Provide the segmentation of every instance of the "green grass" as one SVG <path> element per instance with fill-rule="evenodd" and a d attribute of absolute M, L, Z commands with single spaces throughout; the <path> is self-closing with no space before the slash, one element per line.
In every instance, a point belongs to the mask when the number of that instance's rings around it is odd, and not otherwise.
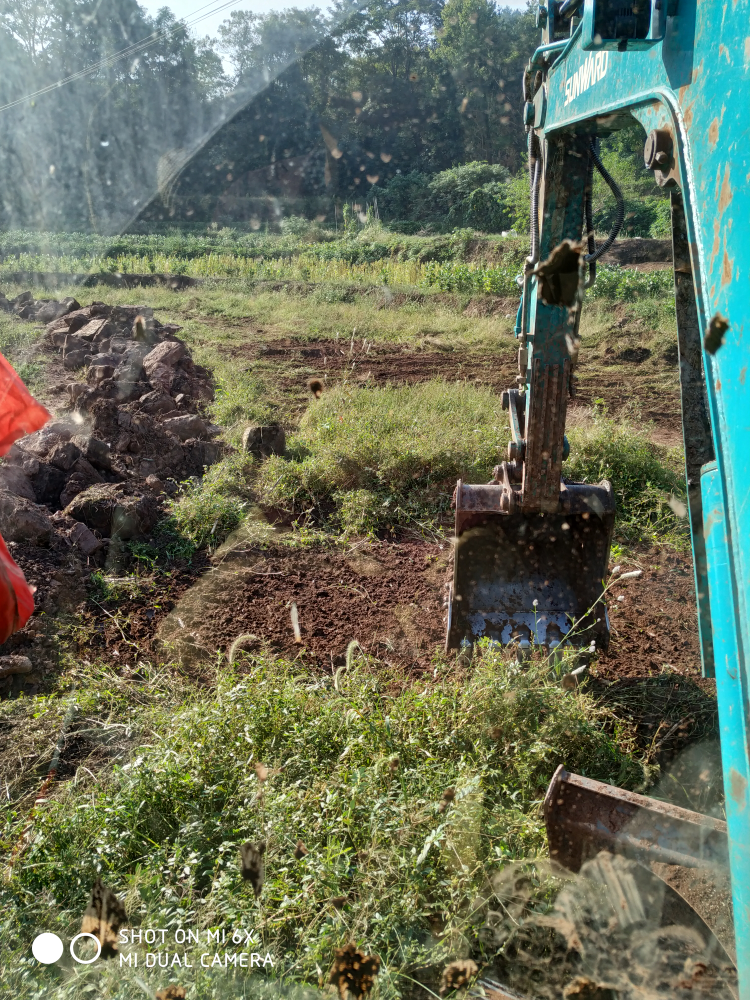
<path fill-rule="evenodd" d="M 260 467 L 253 486 L 260 503 L 301 514 L 348 534 L 368 534 L 403 526 L 435 532 L 446 515 L 456 479 L 477 483 L 490 481 L 493 467 L 502 460 L 510 433 L 495 392 L 466 383 L 431 382 L 409 387 L 359 388 L 344 385 L 326 394 L 306 412 L 298 431 L 289 437 L 287 457 L 270 459 Z M 610 478 L 617 498 L 617 531 L 631 543 L 640 539 L 683 546 L 688 538 L 686 521 L 679 518 L 668 504 L 672 495 L 684 501 L 685 487 L 680 454 L 652 444 L 645 433 L 624 423 L 599 416 L 589 427 L 573 428 L 569 433 L 572 451 L 563 473 L 573 481 L 594 482 Z"/>
<path fill-rule="evenodd" d="M 425 527 L 447 511 L 455 481 L 459 476 L 469 481 L 488 481 L 508 433 L 498 396 L 493 391 L 465 383 L 429 382 L 407 387 L 359 388 L 343 385 L 327 393 L 307 410 L 299 429 L 288 441 L 288 458 L 270 458 L 260 469 L 255 482 L 255 492 L 262 503 L 314 515 L 318 520 L 332 518 L 344 531 L 363 532 L 388 529 L 398 525 Z"/>
<path fill-rule="evenodd" d="M 185 257 L 158 251 L 145 255 L 123 254 L 108 258 L 59 256 L 44 254 L 21 254 L 16 258 L 7 258 L 0 266 L 0 277 L 20 270 L 65 273 L 93 273 L 108 271 L 130 274 L 159 273 L 192 276 L 202 278 L 237 278 L 246 281 L 300 281 L 314 283 L 344 283 L 365 286 L 369 285 L 410 286 L 448 291 L 488 293 L 505 296 L 519 295 L 517 279 L 521 269 L 518 263 L 508 265 L 456 260 L 424 262 L 420 260 L 395 256 L 352 261 L 342 248 L 339 256 L 327 246 L 325 254 L 308 251 L 287 257 L 251 257 L 233 252 L 224 253 L 212 251 L 198 257 Z M 593 298 L 626 299 L 673 294 L 673 280 L 670 270 L 645 273 L 604 265 L 599 268 L 596 284 L 589 293 Z"/>
<path fill-rule="evenodd" d="M 111 237 L 82 233 L 49 233 L 30 231 L 8 231 L 0 233 L 0 252 L 16 270 L 34 262 L 59 260 L 89 262 L 88 270 L 93 266 L 108 268 L 119 258 L 142 258 L 153 260 L 159 256 L 172 259 L 193 260 L 216 254 L 248 259 L 288 258 L 301 253 L 315 254 L 322 259 L 337 259 L 359 264 L 390 258 L 420 261 L 448 261 L 479 257 L 507 264 L 520 265 L 528 252 L 528 240 L 522 237 L 487 236 L 468 229 L 459 229 L 449 234 L 420 236 L 393 232 L 378 224 L 369 223 L 363 226 L 355 224 L 347 231 L 326 230 L 314 224 L 286 227 L 280 234 L 263 231 L 245 233 L 229 228 L 194 231 L 175 230 L 161 234 L 125 234 Z M 33 266 L 27 269 L 44 270 L 49 269 Z"/>
<path fill-rule="evenodd" d="M 45 753 L 71 700 L 78 700 L 78 728 L 108 727 L 127 754 L 93 778 L 85 770 L 59 788 L 34 817 L 32 837 L 10 880 L 0 884 L 0 925 L 5 957 L 0 969 L 0 992 L 17 1000 L 78 998 L 89 993 L 124 1000 L 141 996 L 134 972 L 113 962 L 65 971 L 27 959 L 30 941 L 41 928 L 67 936 L 77 931 L 90 887 L 98 875 L 125 900 L 131 926 L 254 929 L 277 963 L 274 974 L 288 983 L 316 984 L 332 964 L 333 950 L 352 940 L 383 959 L 378 996 L 391 999 L 408 993 L 415 973 L 428 978 L 466 945 L 477 958 L 490 957 L 469 906 L 490 875 L 510 859 L 532 857 L 545 849 L 540 805 L 544 787 L 559 763 L 587 776 L 640 788 L 645 774 L 623 729 L 604 732 L 608 714 L 583 692 L 565 693 L 546 664 L 534 661 L 520 670 L 485 646 L 469 674 L 436 663 L 436 679 L 403 687 L 353 655 L 334 680 L 315 680 L 298 666 L 260 656 L 247 660 L 241 678 L 219 666 L 215 691 L 173 688 L 162 675 L 143 667 L 148 680 L 132 681 L 92 668 L 78 675 L 78 689 L 57 700 L 1 705 L 3 719 L 34 736 L 30 750 Z M 170 979 L 192 984 L 191 999 L 247 996 L 240 974 L 201 970 L 192 946 L 194 969 L 137 973 L 154 989 Z M 238 847 L 247 840 L 266 840 L 266 884 L 259 903 L 239 874 Z M 25 828 L 30 800 L 22 807 L 12 780 L 13 798 L 4 804 L 0 835 L 5 851 L 11 851 Z M 437 943 L 429 932 L 432 913 L 444 919 L 447 933 Z M 264 788 L 259 784 L 254 765 L 262 761 L 271 771 Z M 292 856 L 298 838 L 311 852 L 301 861 Z M 444 789 L 455 789 L 453 805 L 439 809 Z M 345 896 L 338 910 L 330 901 Z"/>
<path fill-rule="evenodd" d="M 612 482 L 617 504 L 616 531 L 630 543 L 642 541 L 659 545 L 667 543 L 682 549 L 691 544 L 687 519 L 679 516 L 669 504 L 672 497 L 684 504 L 686 494 L 684 466 L 680 449 L 668 449 L 655 445 L 640 431 L 628 423 L 600 417 L 588 427 L 570 429 L 571 455 L 562 472 L 569 480 L 594 483 L 606 478 Z"/>
<path fill-rule="evenodd" d="M 170 514 L 167 523 L 177 536 L 187 540 L 197 549 L 207 545 L 215 547 L 223 541 L 229 533 L 239 526 L 250 501 L 248 486 L 249 471 L 252 463 L 248 456 L 241 452 L 231 454 L 208 469 L 202 479 L 183 483 L 181 495 L 169 502 Z"/>

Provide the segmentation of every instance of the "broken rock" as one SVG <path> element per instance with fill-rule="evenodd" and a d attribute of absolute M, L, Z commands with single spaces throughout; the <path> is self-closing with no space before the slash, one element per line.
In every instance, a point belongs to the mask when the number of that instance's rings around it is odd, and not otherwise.
<path fill-rule="evenodd" d="M 129 540 L 149 533 L 155 525 L 159 517 L 159 510 L 153 498 L 149 496 L 131 496 L 124 496 L 120 503 L 115 507 L 112 520 L 112 536 L 124 540 Z"/>
<path fill-rule="evenodd" d="M 106 537 L 117 537 L 123 540 L 127 540 L 149 532 L 154 527 L 159 515 L 158 508 L 152 497 L 128 495 L 121 484 L 101 484 L 92 486 L 77 495 L 65 508 L 65 513 Z"/>
<path fill-rule="evenodd" d="M 49 543 L 53 527 L 50 517 L 41 507 L 23 498 L 4 491 L 0 491 L 0 533 L 6 542 L 18 542 L 35 545 L 45 545 Z"/>
<path fill-rule="evenodd" d="M 0 656 L 0 678 L 18 674 L 30 674 L 33 670 L 33 664 L 29 658 L 21 655 L 7 655 L 5 656 Z"/>
<path fill-rule="evenodd" d="M 81 522 L 77 522 L 70 532 L 71 539 L 78 547 L 85 556 L 89 557 L 102 548 L 102 541 L 96 537 L 90 529 L 86 525 Z"/>
<path fill-rule="evenodd" d="M 244 450 L 259 456 L 267 457 L 271 455 L 283 455 L 285 451 L 285 433 L 280 424 L 275 423 L 268 425 L 251 425 L 246 428 L 243 434 L 242 443 Z"/>
<path fill-rule="evenodd" d="M 111 532 L 113 513 L 122 495 L 122 487 L 117 484 L 104 484 L 89 487 L 77 495 L 64 509 L 64 513 L 104 536 L 109 536 Z"/>
<path fill-rule="evenodd" d="M 68 370 L 76 370 L 84 366 L 87 362 L 91 355 L 90 351 L 82 350 L 73 350 L 66 353 L 63 359 L 63 365 Z"/>
<path fill-rule="evenodd" d="M 22 469 L 12 465 L 4 464 L 0 468 L 0 489 L 12 494 L 26 499 L 35 502 L 36 498 L 31 481 Z"/>
<path fill-rule="evenodd" d="M 158 390 L 154 390 L 142 396 L 139 401 L 140 409 L 144 412 L 151 415 L 155 415 L 168 413 L 175 409 L 175 401 L 167 394 Z"/>
<path fill-rule="evenodd" d="M 107 326 L 107 318 L 98 318 L 91 320 L 77 331 L 77 338 L 91 342 L 96 342 L 101 339 L 103 334 L 106 335 L 105 327 Z"/>
<path fill-rule="evenodd" d="M 91 363 L 87 371 L 86 381 L 90 385 L 97 385 L 101 383 L 106 379 L 112 379 L 116 368 L 112 365 L 96 365 Z"/>
<path fill-rule="evenodd" d="M 37 503 L 53 506 L 58 505 L 61 492 L 65 485 L 65 472 L 46 462 L 40 462 L 38 471 L 31 479 Z"/>
<path fill-rule="evenodd" d="M 177 340 L 165 340 L 160 343 L 149 352 L 143 359 L 143 366 L 147 374 L 150 378 L 154 370 L 161 365 L 172 367 L 188 354 L 185 345 L 181 342 Z"/>
<path fill-rule="evenodd" d="M 81 454 L 91 465 L 105 470 L 109 470 L 111 466 L 111 458 L 109 445 L 95 437 L 80 435 L 76 435 L 72 440 L 75 445 L 79 448 Z"/>
<path fill-rule="evenodd" d="M 196 414 L 186 414 L 169 418 L 163 421 L 162 426 L 165 430 L 172 434 L 179 439 L 184 441 L 190 438 L 199 438 L 206 435 L 207 429 L 205 422 Z"/>
<path fill-rule="evenodd" d="M 48 455 L 48 460 L 51 464 L 64 471 L 70 471 L 81 453 L 78 448 L 72 441 L 70 441 L 56 443 Z"/>

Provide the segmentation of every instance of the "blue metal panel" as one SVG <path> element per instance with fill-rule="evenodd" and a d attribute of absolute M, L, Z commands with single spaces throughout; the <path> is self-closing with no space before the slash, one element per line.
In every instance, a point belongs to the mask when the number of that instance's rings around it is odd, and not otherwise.
<path fill-rule="evenodd" d="M 749 720 L 747 651 L 750 647 L 750 392 L 747 378 L 750 353 L 744 340 L 750 278 L 750 113 L 750 22 L 748 1 L 679 0 L 677 16 L 668 17 L 664 40 L 648 47 L 623 51 L 584 51 L 581 26 L 560 53 L 550 51 L 543 95 L 534 97 L 535 128 L 546 139 L 563 134 L 606 134 L 622 126 L 633 114 L 648 128 L 668 128 L 672 135 L 676 164 L 672 176 L 683 194 L 699 328 L 704 335 L 713 316 L 720 313 L 730 324 L 724 343 L 715 355 L 704 354 L 708 400 L 717 465 L 703 479 L 711 612 L 726 780 L 728 818 L 732 843 L 732 874 L 742 999 L 750 1000 L 750 806 L 747 802 Z"/>
<path fill-rule="evenodd" d="M 741 999 L 745 1000 L 750 994 L 750 826 L 749 780 L 747 729 L 747 682 L 736 629 L 736 587 L 731 564 L 732 537 L 727 518 L 720 473 L 715 462 L 705 467 L 701 480 L 709 587 L 713 618 L 714 653 L 729 842 L 736 945 Z"/>

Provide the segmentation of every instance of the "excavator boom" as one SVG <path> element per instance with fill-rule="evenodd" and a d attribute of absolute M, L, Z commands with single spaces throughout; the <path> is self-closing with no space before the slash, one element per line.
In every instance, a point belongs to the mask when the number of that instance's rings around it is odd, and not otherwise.
<path fill-rule="evenodd" d="M 599 140 L 637 120 L 645 131 L 644 161 L 658 185 L 670 192 L 677 325 L 687 486 L 703 671 L 716 679 L 726 800 L 726 851 L 731 877 L 736 957 L 740 1000 L 750 1000 L 750 685 L 746 652 L 750 647 L 750 387 L 745 325 L 750 277 L 750 129 L 747 110 L 750 93 L 749 0 L 541 0 L 536 11 L 542 38 L 524 73 L 524 121 L 527 128 L 531 198 L 531 251 L 523 276 L 523 296 L 517 324 L 519 370 L 517 385 L 503 396 L 513 434 L 506 461 L 497 466 L 492 484 L 459 484 L 456 493 L 456 548 L 446 648 L 467 647 L 484 635 L 506 644 L 606 646 L 609 629 L 602 599 L 614 514 L 611 486 L 563 483 L 566 406 L 574 391 L 581 301 L 596 276 L 596 261 L 614 240 L 624 215 L 622 198 L 598 155 Z M 576 838 L 617 853 L 634 840 L 625 827 L 610 831 L 613 804 L 602 791 L 557 777 L 560 794 L 547 796 L 546 817 L 551 843 L 574 845 L 576 857 L 590 853 Z M 617 200 L 616 222 L 609 239 L 597 247 L 592 229 L 591 192 L 594 169 L 600 173 Z M 659 825 L 659 851 L 680 854 L 686 826 Z M 570 812 L 585 791 L 589 824 L 575 823 Z"/>

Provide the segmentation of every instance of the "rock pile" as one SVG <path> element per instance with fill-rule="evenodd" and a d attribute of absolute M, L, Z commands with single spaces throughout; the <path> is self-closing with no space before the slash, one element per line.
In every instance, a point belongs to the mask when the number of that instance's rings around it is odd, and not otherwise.
<path fill-rule="evenodd" d="M 209 372 L 194 363 L 186 346 L 176 335 L 180 327 L 161 324 L 146 306 L 111 306 L 97 301 L 84 308 L 74 299 L 37 301 L 28 292 L 9 302 L 0 292 L 0 307 L 28 320 L 47 322 L 46 349 L 55 356 L 48 370 L 58 369 L 63 381 L 51 388 L 67 401 L 50 424 L 14 444 L 0 466 L 0 531 L 49 613 L 55 610 L 44 598 L 46 573 L 54 566 L 62 566 L 77 579 L 105 561 L 114 544 L 149 534 L 159 518 L 165 495 L 177 493 L 181 481 L 200 474 L 220 457 L 222 446 L 215 439 L 221 429 L 207 421 L 202 409 L 213 397 Z"/>
<path fill-rule="evenodd" d="M 147 307 L 125 306 L 113 307 L 97 301 L 84 309 L 74 300 L 26 301 L 36 317 L 52 315 L 46 335 L 49 346 L 58 352 L 65 370 L 72 374 L 54 388 L 67 392 L 67 404 L 55 422 L 14 445 L 0 471 L 0 488 L 18 497 L 46 506 L 53 512 L 66 509 L 81 492 L 108 484 L 120 484 L 112 490 L 129 492 L 121 484 L 153 477 L 175 481 L 199 474 L 218 459 L 221 447 L 214 439 L 220 430 L 206 421 L 199 411 L 213 396 L 208 372 L 193 363 L 186 345 L 175 336 L 180 327 L 160 324 Z"/>

